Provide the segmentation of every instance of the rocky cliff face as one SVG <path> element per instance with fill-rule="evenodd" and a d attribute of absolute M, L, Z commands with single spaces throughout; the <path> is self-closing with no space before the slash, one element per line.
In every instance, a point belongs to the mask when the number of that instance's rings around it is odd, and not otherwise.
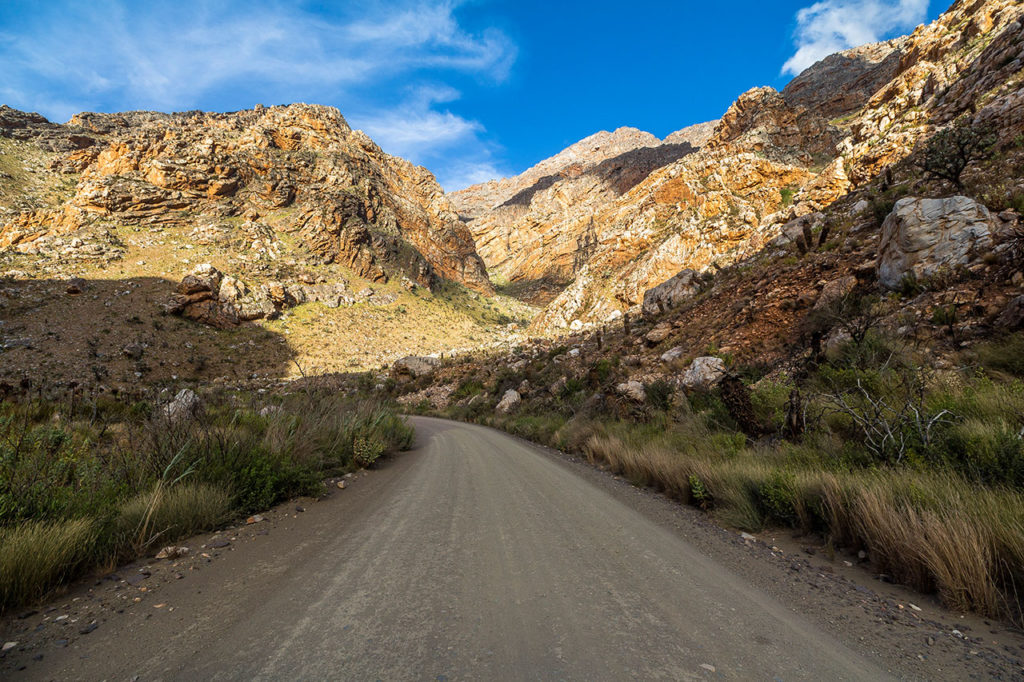
<path fill-rule="evenodd" d="M 384 153 L 364 133 L 352 130 L 336 108 L 298 104 L 224 114 L 194 112 L 166 114 L 147 112 L 75 115 L 66 125 L 53 125 L 38 115 L 0 109 L 0 138 L 34 143 L 45 155 L 45 171 L 64 191 L 33 195 L 20 185 L 10 194 L 19 197 L 0 213 L 0 247 L 32 252 L 37 241 L 104 224 L 140 225 L 214 224 L 251 242 L 291 244 L 291 256 L 312 263 L 338 263 L 372 283 L 403 275 L 428 288 L 439 275 L 482 291 L 490 289 L 483 263 L 476 253 L 470 233 L 458 219 L 430 172 Z M 7 184 L 18 183 L 12 174 Z"/>
<path fill-rule="evenodd" d="M 701 148 L 636 174 L 638 181 L 621 192 L 608 191 L 605 183 L 577 184 L 571 194 L 555 185 L 533 196 L 530 206 L 514 213 L 504 206 L 478 215 L 469 223 L 483 255 L 512 280 L 552 272 L 573 280 L 535 320 L 534 331 L 548 333 L 603 322 L 640 306 L 644 292 L 686 268 L 710 273 L 756 252 L 796 227 L 799 219 L 820 228 L 826 218 L 819 212 L 885 173 L 894 182 L 914 182 L 913 170 L 905 160 L 935 131 L 959 117 L 997 128 L 1004 147 L 1024 131 L 1024 90 L 1021 86 L 1024 54 L 1023 6 L 1011 0 L 960 0 L 933 23 L 904 38 L 851 50 L 826 58 L 793 80 L 781 94 L 770 88 L 756 88 L 740 96 L 701 143 Z"/>
<path fill-rule="evenodd" d="M 621 128 L 611 133 L 602 132 L 587 138 L 516 177 L 477 185 L 451 195 L 452 201 L 468 224 L 481 254 L 493 276 L 525 285 L 526 296 L 543 299 L 543 294 L 530 284 L 562 286 L 578 274 L 598 246 L 599 213 L 608 205 L 631 190 L 654 171 L 696 150 L 690 140 L 702 140 L 707 134 L 706 127 L 679 131 L 672 143 L 663 143 L 652 135 L 630 128 Z"/>

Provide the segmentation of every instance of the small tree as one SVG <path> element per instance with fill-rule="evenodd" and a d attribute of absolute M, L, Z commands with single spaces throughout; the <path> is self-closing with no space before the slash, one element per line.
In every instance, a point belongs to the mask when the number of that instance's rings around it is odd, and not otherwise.
<path fill-rule="evenodd" d="M 997 140 L 997 135 L 992 124 L 972 125 L 964 118 L 960 118 L 951 125 L 937 133 L 928 141 L 915 165 L 932 179 L 949 181 L 959 192 L 965 191 L 961 177 L 966 168 L 973 162 L 982 160 L 989 157 L 993 146 Z"/>

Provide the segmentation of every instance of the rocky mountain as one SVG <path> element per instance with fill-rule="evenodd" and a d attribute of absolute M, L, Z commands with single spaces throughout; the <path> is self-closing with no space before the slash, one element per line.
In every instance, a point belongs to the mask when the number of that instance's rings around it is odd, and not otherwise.
<path fill-rule="evenodd" d="M 597 245 L 594 218 L 598 210 L 630 190 L 656 169 L 695 151 L 694 143 L 706 138 L 708 127 L 704 126 L 677 132 L 672 142 L 662 142 L 652 135 L 632 128 L 621 128 L 611 133 L 603 131 L 584 139 L 517 176 L 474 186 L 450 195 L 452 201 L 472 232 L 478 249 L 493 277 L 519 285 L 520 294 L 543 303 L 552 287 L 556 290 L 572 280 Z"/>
<path fill-rule="evenodd" d="M 1004 146 L 1022 131 L 1021 63 L 1024 58 L 1021 23 L 1024 6 L 1010 0 L 960 0 L 936 21 L 909 36 L 832 55 L 800 74 L 781 93 L 763 86 L 742 94 L 718 122 L 672 135 L 665 142 L 596 164 L 591 171 L 569 168 L 535 184 L 514 202 L 499 193 L 482 200 L 481 185 L 451 198 L 457 207 L 474 198 L 472 211 L 460 209 L 490 269 L 514 283 L 542 279 L 564 286 L 535 321 L 533 331 L 547 333 L 602 322 L 639 308 L 645 292 L 684 269 L 708 273 L 753 254 L 799 230 L 798 219 L 821 227 L 821 211 L 886 173 L 890 184 L 913 177 L 907 160 L 924 140 L 959 117 L 998 129 Z"/>
<path fill-rule="evenodd" d="M 234 223 L 227 231 L 262 235 L 267 245 L 291 235 L 313 262 L 345 264 L 358 276 L 377 283 L 402 275 L 428 288 L 438 275 L 486 292 L 490 286 L 469 234 L 456 217 L 430 172 L 383 152 L 364 133 L 352 130 L 337 109 L 300 104 L 224 114 L 193 112 L 174 114 L 135 112 L 123 114 L 79 114 L 64 125 L 51 124 L 40 116 L 0 109 L 0 136 L 35 143 L 43 150 L 55 154 L 48 167 L 68 190 L 65 195 L 45 197 L 27 195 L 0 214 L 0 246 L 30 253 L 41 239 L 57 237 L 103 223 L 138 225 L 189 223 L 215 229 Z"/>
<path fill-rule="evenodd" d="M 493 290 L 471 235 L 429 171 L 387 154 L 331 107 L 295 104 L 228 113 L 82 113 L 61 126 L 36 115 L 0 106 L 0 344 L 6 375 L 41 375 L 79 380 L 89 376 L 167 378 L 193 373 L 216 376 L 288 373 L 286 357 L 292 352 L 303 365 L 325 370 L 377 366 L 412 352 L 437 353 L 504 339 L 508 322 L 529 315 L 517 302 L 492 300 Z M 235 332 L 266 349 L 276 335 L 288 337 L 287 353 L 242 354 L 221 349 Z M 170 329 L 161 316 L 169 313 L 203 324 Z M 127 319 L 141 321 L 120 335 L 110 333 Z M 307 318 L 302 328 L 290 328 L 288 319 Z M 264 325 L 261 330 L 241 328 L 253 319 Z M 207 336 L 210 327 L 223 329 L 227 335 Z M 53 319 L 69 320 L 55 329 Z"/>

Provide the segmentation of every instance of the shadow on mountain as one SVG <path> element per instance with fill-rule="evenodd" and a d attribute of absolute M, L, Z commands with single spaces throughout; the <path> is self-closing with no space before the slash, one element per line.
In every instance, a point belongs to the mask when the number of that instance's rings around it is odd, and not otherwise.
<path fill-rule="evenodd" d="M 506 284 L 495 287 L 497 292 L 503 295 L 518 299 L 534 306 L 545 306 L 558 296 L 572 280 L 561 280 L 549 277 L 532 279 L 516 279 Z"/>
<path fill-rule="evenodd" d="M 85 279 L 80 286 L 80 293 L 72 293 L 67 279 L 0 279 L 0 380 L 17 386 L 24 378 L 36 386 L 65 385 L 72 382 L 89 387 L 126 387 L 152 383 L 219 381 L 230 385 L 253 377 L 279 378 L 287 375 L 293 366 L 294 353 L 284 336 L 251 323 L 221 330 L 163 313 L 161 306 L 173 293 L 177 283 L 162 278 L 142 277 L 119 279 Z"/>
<path fill-rule="evenodd" d="M 663 145 L 655 147 L 644 147 L 632 150 L 603 161 L 587 171 L 586 174 L 599 176 L 611 185 L 618 194 L 624 194 L 643 181 L 653 172 L 697 151 L 689 142 Z"/>
<path fill-rule="evenodd" d="M 897 75 L 904 50 L 896 49 L 880 60 L 872 60 L 869 55 L 857 56 L 841 53 L 828 56 L 793 79 L 782 91 L 782 96 L 788 105 L 795 107 L 804 107 L 814 111 L 823 118 L 832 119 L 850 114 L 862 108 L 877 91 Z M 827 83 L 829 87 L 823 87 L 822 83 Z"/>
<path fill-rule="evenodd" d="M 614 157 L 607 159 L 584 171 L 576 164 L 570 166 L 562 172 L 542 177 L 529 187 L 517 193 L 498 207 L 529 206 L 536 194 L 549 188 L 559 181 L 590 175 L 596 176 L 605 182 L 619 195 L 624 194 L 648 177 L 652 172 L 692 153 L 698 150 L 689 143 L 681 143 L 634 149 Z"/>

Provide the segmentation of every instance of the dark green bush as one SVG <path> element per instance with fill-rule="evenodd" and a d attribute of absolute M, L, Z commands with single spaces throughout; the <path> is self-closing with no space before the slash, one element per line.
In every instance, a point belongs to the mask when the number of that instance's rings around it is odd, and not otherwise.
<path fill-rule="evenodd" d="M 670 383 L 663 379 L 659 379 L 645 385 L 646 398 L 649 405 L 656 410 L 667 411 L 672 407 L 672 401 L 675 391 L 675 387 Z"/>

